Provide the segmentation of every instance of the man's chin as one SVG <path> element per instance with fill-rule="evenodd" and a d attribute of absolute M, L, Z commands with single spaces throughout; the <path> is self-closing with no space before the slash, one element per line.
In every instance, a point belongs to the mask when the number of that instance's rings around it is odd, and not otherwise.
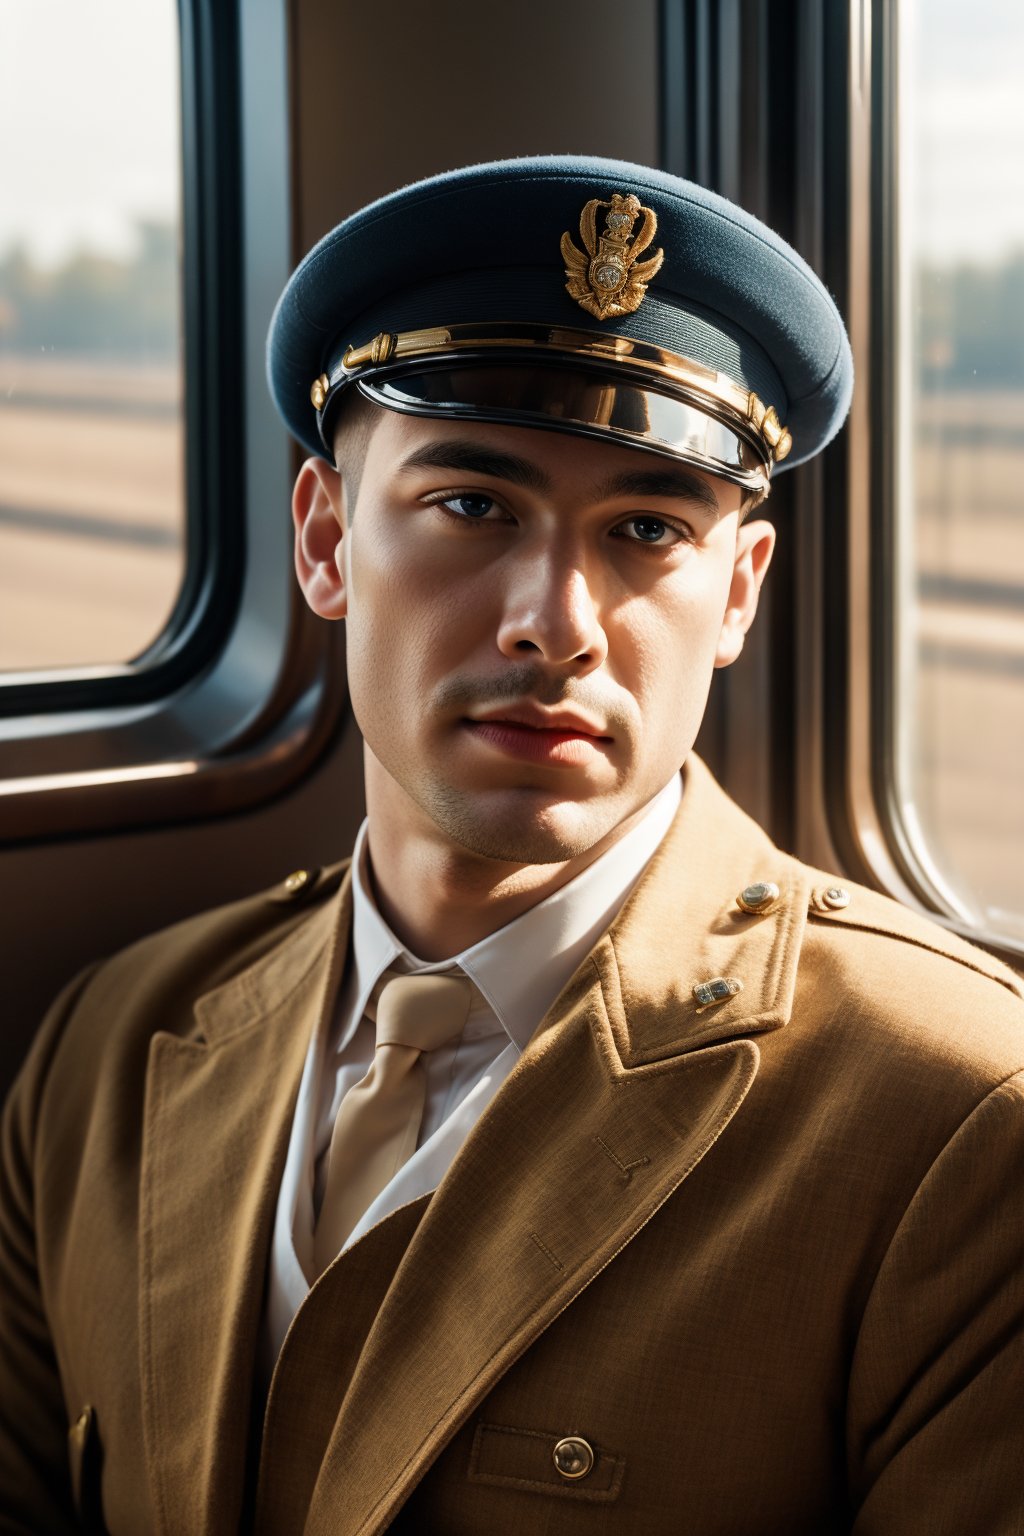
<path fill-rule="evenodd" d="M 503 863 L 534 865 L 563 863 L 585 855 L 616 826 L 622 815 L 607 802 L 558 799 L 549 789 L 524 788 L 476 793 L 445 786 L 435 789 L 424 807 L 441 833 L 471 854 Z"/>

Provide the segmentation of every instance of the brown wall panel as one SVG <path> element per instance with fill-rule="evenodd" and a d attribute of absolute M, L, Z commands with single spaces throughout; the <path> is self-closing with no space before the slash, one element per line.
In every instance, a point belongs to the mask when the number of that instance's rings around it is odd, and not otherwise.
<path fill-rule="evenodd" d="M 297 65 L 295 111 L 299 200 L 299 243 L 303 250 L 356 208 L 410 181 L 472 162 L 528 154 L 587 153 L 656 164 L 658 152 L 657 19 L 655 0 L 489 0 L 402 0 L 366 5 L 347 0 L 296 0 L 292 7 L 293 53 Z"/>

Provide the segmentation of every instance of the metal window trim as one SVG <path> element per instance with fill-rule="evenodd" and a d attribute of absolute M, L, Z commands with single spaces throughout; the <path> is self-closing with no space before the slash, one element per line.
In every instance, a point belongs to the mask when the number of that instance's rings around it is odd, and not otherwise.
<path fill-rule="evenodd" d="M 264 343 L 271 310 L 292 266 L 288 9 L 285 0 L 247 0 L 221 7 L 212 0 L 181 0 L 186 207 L 192 233 L 186 264 L 188 500 L 191 538 L 195 538 L 192 585 L 179 599 L 179 630 L 151 649 L 141 666 L 69 670 L 1 691 L 8 718 L 0 720 L 0 844 L 183 820 L 243 810 L 283 792 L 313 767 L 333 736 L 346 699 L 343 654 L 336 632 L 308 612 L 293 580 L 289 512 L 294 453 L 274 411 L 264 382 Z"/>
<path fill-rule="evenodd" d="M 773 65 L 768 0 L 659 0 L 659 154 L 661 167 L 705 185 L 770 220 L 769 81 Z M 772 779 L 778 740 L 784 733 L 780 715 L 789 713 L 772 676 L 772 658 L 778 637 L 775 596 L 786 555 L 778 555 L 773 578 L 761 595 L 757 643 L 745 648 L 739 664 L 716 676 L 696 743 L 730 793 L 760 822 L 777 828 L 782 798 L 773 794 Z M 786 484 L 774 490 L 768 516 L 785 513 L 790 493 Z M 753 737 L 764 745 L 763 753 L 751 753 L 748 745 Z"/>
<path fill-rule="evenodd" d="M 831 720 L 844 767 L 840 792 L 825 790 L 830 830 L 848 872 L 931 917 L 935 921 L 1019 965 L 1024 946 L 979 924 L 967 904 L 959 900 L 915 833 L 900 797 L 894 758 L 898 705 L 895 671 L 897 643 L 895 604 L 898 470 L 895 443 L 902 400 L 887 339 L 894 334 L 897 260 L 895 213 L 897 205 L 897 8 L 894 0 L 849 0 L 847 263 L 850 276 L 846 310 L 858 382 L 847 432 L 845 491 L 846 511 L 845 653 L 842 721 Z M 892 432 L 878 431 L 879 422 L 894 423 Z"/>

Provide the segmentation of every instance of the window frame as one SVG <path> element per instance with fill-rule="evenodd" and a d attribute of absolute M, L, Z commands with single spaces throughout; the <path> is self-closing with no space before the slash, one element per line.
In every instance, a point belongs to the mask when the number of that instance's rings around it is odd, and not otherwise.
<path fill-rule="evenodd" d="M 900 383 L 890 338 L 897 333 L 898 279 L 898 21 L 896 0 L 850 0 L 848 20 L 846 255 L 846 308 L 857 381 L 845 445 L 844 517 L 826 548 L 826 560 L 840 562 L 846 574 L 841 599 L 843 642 L 831 650 L 824 727 L 844 768 L 825 788 L 828 826 L 843 863 L 850 873 L 923 912 L 946 927 L 1020 965 L 1024 944 L 981 927 L 909 828 L 898 790 L 895 762 L 898 652 L 897 611 L 901 570 L 897 440 Z"/>
<path fill-rule="evenodd" d="M 283 791 L 313 765 L 330 738 L 346 699 L 340 641 L 301 604 L 292 573 L 288 510 L 294 453 L 270 401 L 264 374 L 265 336 L 274 303 L 293 265 L 287 8 L 285 0 L 179 0 L 182 111 L 183 287 L 187 529 L 188 549 L 184 582 L 165 632 L 134 663 L 25 674 L 0 679 L 0 845 L 77 832 L 152 824 L 245 809 Z"/>
<path fill-rule="evenodd" d="M 223 641 L 238 605 L 244 559 L 242 509 L 223 496 L 228 466 L 239 455 L 241 420 L 230 412 L 218 421 L 217 403 L 226 393 L 222 359 L 240 355 L 242 318 L 237 296 L 240 278 L 238 77 L 232 62 L 236 51 L 233 9 L 179 0 L 179 96 L 181 104 L 181 289 L 185 470 L 185 572 L 165 626 L 140 655 L 127 662 L 0 673 L 0 718 L 143 703 L 168 693 L 191 677 Z M 210 517 L 210 508 L 224 506 L 222 517 Z"/>

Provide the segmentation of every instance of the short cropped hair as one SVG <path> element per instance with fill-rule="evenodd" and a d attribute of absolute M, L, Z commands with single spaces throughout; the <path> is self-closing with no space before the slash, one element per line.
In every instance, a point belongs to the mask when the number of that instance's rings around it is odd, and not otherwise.
<path fill-rule="evenodd" d="M 370 439 L 379 421 L 382 409 L 364 396 L 359 389 L 352 387 L 341 402 L 334 433 L 335 460 L 345 486 L 347 522 L 352 522 Z"/>

